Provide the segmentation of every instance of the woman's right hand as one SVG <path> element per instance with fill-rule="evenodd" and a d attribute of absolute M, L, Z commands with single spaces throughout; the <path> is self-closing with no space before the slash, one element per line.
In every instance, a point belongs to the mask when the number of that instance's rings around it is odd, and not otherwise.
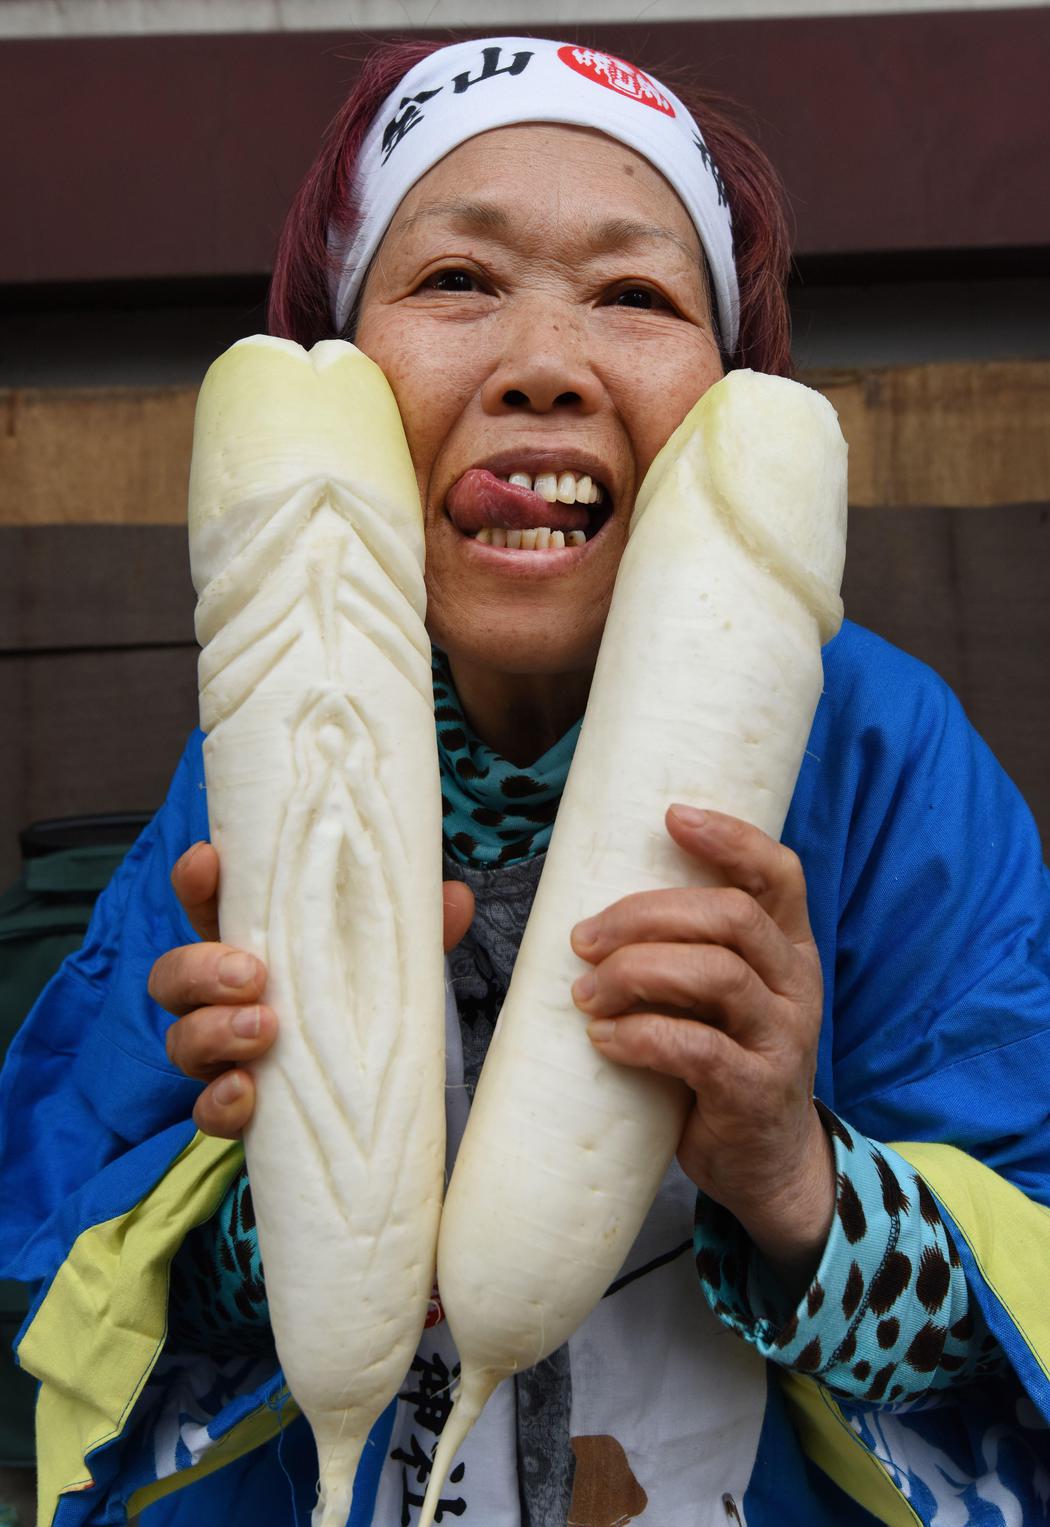
<path fill-rule="evenodd" d="M 147 983 L 150 996 L 162 1007 L 176 1016 L 166 1035 L 167 1054 L 173 1063 L 188 1076 L 207 1083 L 193 1109 L 194 1122 L 203 1133 L 230 1139 L 238 1138 L 251 1117 L 255 1103 L 254 1080 L 245 1065 L 267 1052 L 277 1034 L 277 1015 L 260 1000 L 268 974 L 258 958 L 219 942 L 217 893 L 219 877 L 219 857 L 210 843 L 202 842 L 192 845 L 176 863 L 171 876 L 173 888 L 201 942 L 175 948 L 156 960 Z M 444 882 L 444 946 L 447 952 L 460 941 L 473 919 L 474 897 L 468 887 L 459 882 Z"/>
<path fill-rule="evenodd" d="M 169 1059 L 188 1076 L 207 1083 L 193 1109 L 194 1122 L 203 1133 L 231 1139 L 238 1138 L 251 1116 L 255 1099 L 253 1078 L 244 1065 L 265 1053 L 276 1037 L 277 1021 L 272 1009 L 259 1002 L 268 976 L 264 964 L 253 956 L 219 942 L 217 897 L 219 872 L 218 855 L 210 843 L 195 843 L 177 862 L 170 877 L 176 894 L 201 942 L 178 947 L 161 956 L 152 967 L 147 988 L 155 1001 L 177 1018 L 167 1031 L 166 1046 Z"/>

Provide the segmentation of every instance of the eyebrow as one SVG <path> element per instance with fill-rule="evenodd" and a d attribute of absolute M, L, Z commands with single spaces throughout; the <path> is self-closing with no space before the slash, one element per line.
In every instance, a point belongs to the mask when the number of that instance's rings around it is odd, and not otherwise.
<path fill-rule="evenodd" d="M 465 232 L 493 235 L 497 238 L 509 231 L 512 221 L 506 210 L 493 204 L 462 199 L 427 204 L 408 216 L 402 226 L 405 231 L 427 218 L 447 218 Z M 669 228 L 618 215 L 604 220 L 583 236 L 587 245 L 597 254 L 608 253 L 625 245 L 647 240 L 660 240 L 672 243 L 693 263 L 697 260 L 698 248 L 690 246 L 687 240 Z"/>

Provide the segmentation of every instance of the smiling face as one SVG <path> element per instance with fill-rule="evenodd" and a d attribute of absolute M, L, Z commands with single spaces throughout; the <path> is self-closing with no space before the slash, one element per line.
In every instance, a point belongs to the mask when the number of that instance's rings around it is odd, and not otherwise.
<path fill-rule="evenodd" d="M 383 368 L 398 400 L 419 482 L 425 517 L 428 629 L 449 657 L 462 696 L 470 674 L 577 676 L 589 684 L 638 487 L 657 452 L 700 395 L 722 374 L 697 234 L 678 197 L 659 173 L 634 151 L 590 129 L 524 124 L 492 131 L 461 144 L 407 194 L 387 232 L 364 286 L 354 342 Z M 514 550 L 487 543 L 519 527 L 562 528 L 567 541 L 586 541 L 563 549 Z M 545 504 L 552 475 L 564 501 L 572 493 L 584 502 Z"/>

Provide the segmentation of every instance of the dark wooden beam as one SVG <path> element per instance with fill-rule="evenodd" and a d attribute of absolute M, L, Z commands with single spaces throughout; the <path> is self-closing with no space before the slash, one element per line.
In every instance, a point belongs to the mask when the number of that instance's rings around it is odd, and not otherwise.
<path fill-rule="evenodd" d="M 244 274 L 267 270 L 284 211 L 329 118 L 350 88 L 370 40 L 357 33 L 264 34 L 11 41 L 0 47 L 0 204 L 5 210 L 5 238 L 0 244 L 0 282 L 52 282 Z M 1050 155 L 1050 115 L 1045 108 L 1045 60 L 1050 54 L 1050 7 L 1024 9 L 656 24 L 555 29 L 553 34 L 594 44 L 679 79 L 690 75 L 735 97 L 753 110 L 757 133 L 788 182 L 803 253 L 1050 246 L 1050 198 L 1039 194 Z"/>

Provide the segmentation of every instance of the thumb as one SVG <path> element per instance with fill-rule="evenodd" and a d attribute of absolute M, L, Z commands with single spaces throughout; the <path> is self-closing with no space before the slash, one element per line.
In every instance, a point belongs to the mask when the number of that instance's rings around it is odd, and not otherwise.
<path fill-rule="evenodd" d="M 475 903 L 474 895 L 470 888 L 461 882 L 455 881 L 444 881 L 443 887 L 444 933 L 444 948 L 446 953 L 457 946 L 467 931 L 473 919 Z"/>

